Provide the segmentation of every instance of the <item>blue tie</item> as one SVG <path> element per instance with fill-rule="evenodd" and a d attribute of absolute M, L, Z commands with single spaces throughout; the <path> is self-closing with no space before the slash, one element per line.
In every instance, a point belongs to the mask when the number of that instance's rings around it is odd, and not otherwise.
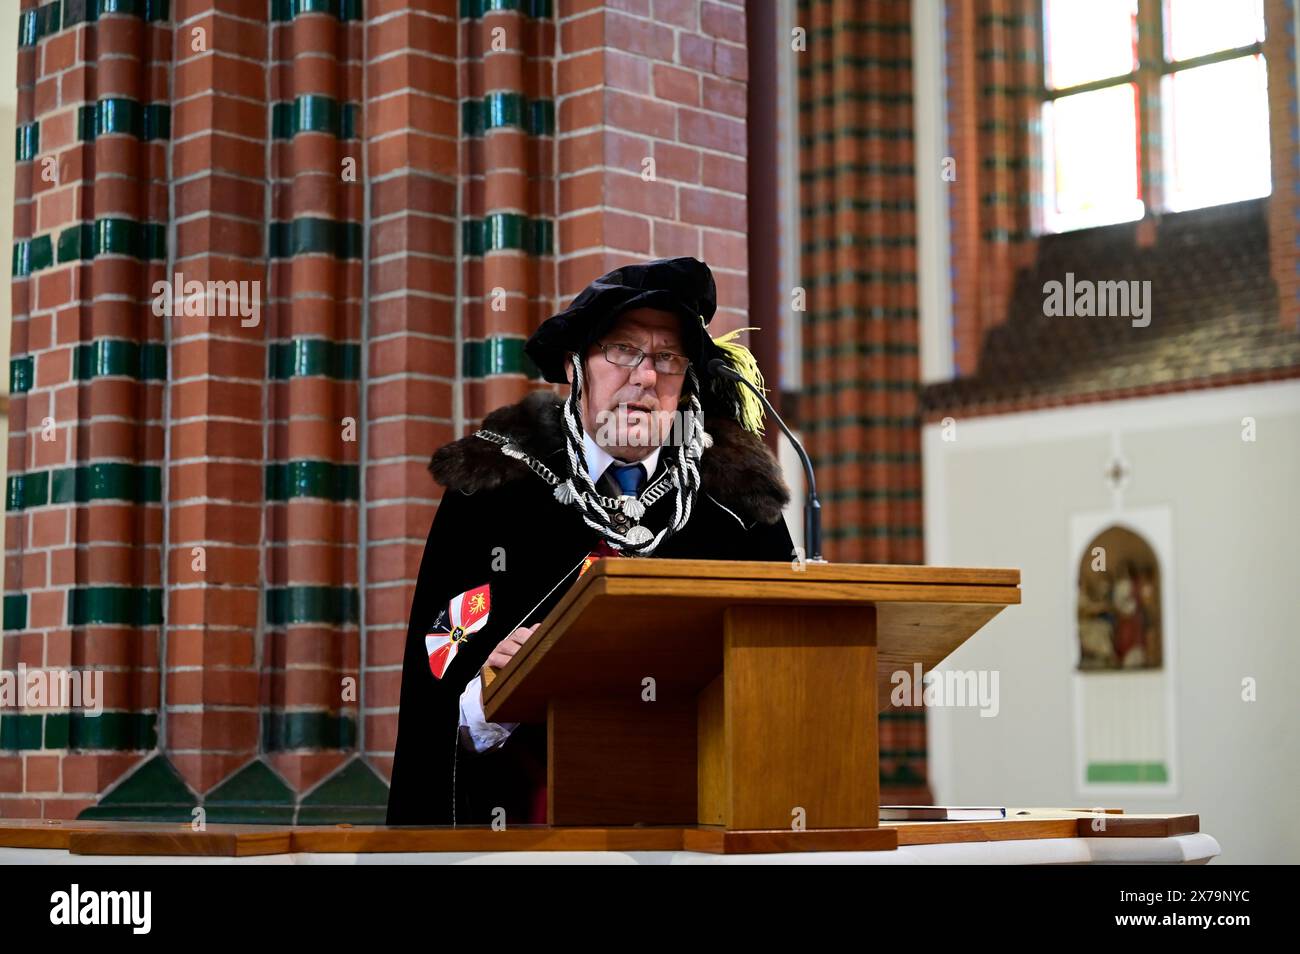
<path fill-rule="evenodd" d="M 610 469 L 623 494 L 635 497 L 639 492 L 646 479 L 646 474 L 644 466 L 638 463 L 629 465 L 611 465 Z"/>

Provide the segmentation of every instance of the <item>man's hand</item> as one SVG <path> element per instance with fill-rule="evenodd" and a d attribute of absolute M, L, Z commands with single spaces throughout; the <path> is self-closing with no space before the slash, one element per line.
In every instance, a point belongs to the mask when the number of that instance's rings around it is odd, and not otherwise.
<path fill-rule="evenodd" d="M 516 654 L 522 646 L 532 635 L 540 625 L 539 623 L 529 627 L 521 627 L 515 630 L 497 645 L 487 659 L 487 665 L 494 669 L 504 668 Z"/>

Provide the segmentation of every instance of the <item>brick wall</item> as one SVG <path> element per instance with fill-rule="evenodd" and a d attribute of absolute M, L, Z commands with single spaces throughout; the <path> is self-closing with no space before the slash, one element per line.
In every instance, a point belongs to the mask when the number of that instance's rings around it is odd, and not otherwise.
<path fill-rule="evenodd" d="M 0 664 L 105 669 L 106 715 L 94 720 L 64 709 L 0 711 L 0 816 L 189 819 L 199 806 L 211 821 L 369 820 L 382 816 L 394 739 L 407 608 L 438 490 L 424 468 L 430 453 L 493 408 L 539 385 L 521 347 L 535 325 L 605 269 L 646 257 L 691 253 L 714 267 L 722 305 L 714 329 L 739 327 L 746 311 L 745 20 L 741 3 L 424 0 L 144 0 L 105 12 L 93 0 L 22 5 L 4 632 Z M 182 280 L 257 283 L 258 316 L 153 313 L 154 283 Z"/>
<path fill-rule="evenodd" d="M 1270 257 L 1273 277 L 1278 289 L 1278 320 L 1284 330 L 1300 331 L 1300 119 L 1298 115 L 1297 72 L 1296 0 L 1264 0 L 1266 37 L 1263 51 L 1267 61 L 1272 163 L 1272 193 L 1269 204 L 1270 220 Z"/>
<path fill-rule="evenodd" d="M 916 404 L 919 384 L 915 163 L 913 136 L 911 9 L 906 0 L 866 4 L 843 2 L 799 3 L 795 23 L 804 30 L 806 49 L 795 53 L 799 78 L 799 152 L 801 281 L 807 296 L 803 324 L 804 383 L 800 404 L 800 426 L 816 468 L 827 558 L 845 562 L 922 563 L 920 435 Z M 928 803 L 925 714 L 920 708 L 904 707 L 880 715 L 881 801 L 888 803 Z"/>

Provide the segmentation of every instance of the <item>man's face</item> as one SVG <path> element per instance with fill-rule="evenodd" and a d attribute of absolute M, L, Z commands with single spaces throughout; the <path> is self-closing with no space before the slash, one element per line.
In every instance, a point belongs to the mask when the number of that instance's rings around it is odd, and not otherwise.
<path fill-rule="evenodd" d="M 639 308 L 623 313 L 602 339 L 590 348 L 583 363 L 585 388 L 582 398 L 583 427 L 613 456 L 628 461 L 642 460 L 668 439 L 686 379 L 686 374 L 669 374 L 656 371 L 654 356 L 663 352 L 684 355 L 680 319 L 671 313 L 648 308 Z M 607 360 L 603 344 L 617 360 L 619 347 L 640 349 L 646 355 L 636 368 L 619 366 Z M 572 383 L 572 368 L 569 364 L 568 375 Z"/>

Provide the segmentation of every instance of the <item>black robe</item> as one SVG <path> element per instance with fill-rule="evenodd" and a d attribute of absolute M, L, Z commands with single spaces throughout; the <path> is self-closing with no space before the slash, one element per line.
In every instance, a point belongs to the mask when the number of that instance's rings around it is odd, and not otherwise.
<path fill-rule="evenodd" d="M 506 824 L 527 823 L 546 775 L 545 724 L 521 724 L 501 747 L 479 754 L 459 742 L 459 697 L 495 647 L 514 627 L 540 622 L 577 578 L 576 565 L 601 542 L 599 535 L 584 524 L 575 508 L 558 503 L 549 484 L 518 460 L 504 455 L 496 444 L 471 435 L 439 449 L 429 468 L 446 489 L 428 537 L 412 606 L 403 667 L 398 731 L 387 815 L 388 825 L 469 825 L 490 823 L 494 808 L 504 808 Z M 705 421 L 713 442 L 699 461 L 701 487 L 687 526 L 661 543 L 651 558 L 790 561 L 795 553 L 781 511 L 790 499 L 774 457 L 761 441 L 730 420 Z M 520 403 L 492 412 L 482 427 L 506 436 L 562 477 L 567 476 L 559 402 L 553 393 L 539 390 Z M 488 624 L 462 642 L 441 680 L 431 674 L 424 636 L 453 597 L 487 583 L 491 587 Z M 672 516 L 671 494 L 649 507 L 642 523 L 656 532 Z M 570 577 L 532 613 L 527 612 L 568 572 Z M 674 449 L 661 452 L 660 467 Z"/>

